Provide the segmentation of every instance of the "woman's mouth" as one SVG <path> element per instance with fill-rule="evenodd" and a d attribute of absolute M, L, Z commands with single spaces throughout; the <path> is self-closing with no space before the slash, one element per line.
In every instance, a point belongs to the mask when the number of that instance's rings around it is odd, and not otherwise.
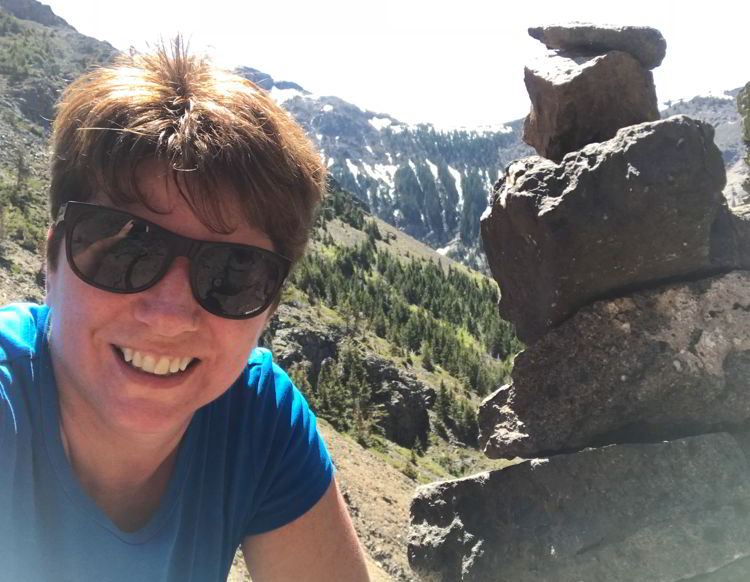
<path fill-rule="evenodd" d="M 190 366 L 199 361 L 197 358 L 187 356 L 173 355 L 159 355 L 128 347 L 114 346 L 124 362 L 137 369 L 143 372 L 160 376 L 167 376 L 183 372 Z"/>

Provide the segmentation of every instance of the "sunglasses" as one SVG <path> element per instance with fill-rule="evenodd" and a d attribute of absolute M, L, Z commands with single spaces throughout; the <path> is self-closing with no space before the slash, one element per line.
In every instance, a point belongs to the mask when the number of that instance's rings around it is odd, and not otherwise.
<path fill-rule="evenodd" d="M 189 275 L 192 292 L 198 304 L 211 313 L 228 319 L 247 319 L 262 313 L 275 299 L 289 271 L 291 263 L 289 259 L 262 248 L 247 245 L 196 240 L 173 233 L 153 223 L 123 211 L 81 202 L 66 202 L 60 210 L 53 228 L 64 227 L 66 254 L 71 269 L 83 281 L 99 289 L 116 293 L 137 293 L 152 287 L 164 277 L 175 257 L 184 256 L 190 260 Z"/>

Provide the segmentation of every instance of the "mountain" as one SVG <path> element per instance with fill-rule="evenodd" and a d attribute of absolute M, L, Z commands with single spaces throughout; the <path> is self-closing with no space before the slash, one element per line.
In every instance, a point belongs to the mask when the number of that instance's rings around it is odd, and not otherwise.
<path fill-rule="evenodd" d="M 295 83 L 274 80 L 272 76 L 251 68 L 238 68 L 236 72 L 261 86 L 303 126 L 325 156 L 330 173 L 345 188 L 367 202 L 374 214 L 434 248 L 475 268 L 483 269 L 485 264 L 478 237 L 479 218 L 486 207 L 492 186 L 508 162 L 535 152 L 521 140 L 523 120 L 516 120 L 499 127 L 443 130 L 429 124 L 410 125 L 401 122 L 389 115 L 365 110 L 336 97 L 315 95 Z M 742 160 L 744 148 L 740 134 L 740 121 L 735 102 L 737 88 L 721 97 L 698 97 L 671 103 L 662 112 L 662 118 L 681 113 L 711 123 L 716 128 L 716 142 L 724 155 L 728 178 L 725 194 L 731 206 L 739 204 L 748 196 L 740 186 L 749 170 Z"/>
<path fill-rule="evenodd" d="M 484 258 L 479 248 L 478 234 L 479 218 L 486 207 L 488 194 L 506 164 L 516 158 L 530 154 L 532 150 L 521 141 L 522 119 L 499 127 L 441 130 L 429 124 L 407 125 L 387 114 L 364 110 L 337 97 L 315 95 L 294 83 L 276 81 L 268 74 L 249 68 L 238 68 L 236 72 L 263 87 L 285 108 L 316 142 L 326 160 L 330 174 L 345 188 L 364 200 L 375 215 L 444 253 L 476 268 L 484 267 Z"/>

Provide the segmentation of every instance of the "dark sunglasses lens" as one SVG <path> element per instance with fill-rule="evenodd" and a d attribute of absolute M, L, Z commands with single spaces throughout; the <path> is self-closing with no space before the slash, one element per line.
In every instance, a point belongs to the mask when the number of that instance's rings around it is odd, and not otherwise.
<path fill-rule="evenodd" d="M 150 225 L 129 215 L 111 211 L 98 209 L 83 213 L 76 221 L 72 228 L 70 244 L 71 258 L 73 265 L 83 278 L 94 285 L 117 292 L 132 292 L 141 290 L 153 284 L 160 275 L 168 258 L 168 246 L 165 236 Z"/>
<path fill-rule="evenodd" d="M 216 245 L 207 247 L 195 259 L 195 291 L 202 306 L 212 313 L 233 317 L 246 317 L 258 314 L 270 304 L 279 288 L 286 273 L 286 265 L 275 256 L 257 249 Z"/>

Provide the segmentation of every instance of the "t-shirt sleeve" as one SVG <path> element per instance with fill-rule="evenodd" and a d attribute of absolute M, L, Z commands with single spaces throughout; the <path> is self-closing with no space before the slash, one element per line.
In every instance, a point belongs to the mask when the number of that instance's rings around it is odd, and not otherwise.
<path fill-rule="evenodd" d="M 19 429 L 19 422 L 21 390 L 18 384 L 29 377 L 31 363 L 38 329 L 46 320 L 46 310 L 30 304 L 11 304 L 0 308 L 0 445 L 16 435 Z"/>
<path fill-rule="evenodd" d="M 317 430 L 315 417 L 304 398 L 281 369 L 271 362 L 270 352 L 263 353 L 263 363 L 254 370 L 257 375 L 258 396 L 254 426 L 265 433 L 254 435 L 269 444 L 263 448 L 256 468 L 260 468 L 253 513 L 245 529 L 245 535 L 252 535 L 275 529 L 296 519 L 313 507 L 326 491 L 332 480 L 333 466 L 325 445 Z"/>

